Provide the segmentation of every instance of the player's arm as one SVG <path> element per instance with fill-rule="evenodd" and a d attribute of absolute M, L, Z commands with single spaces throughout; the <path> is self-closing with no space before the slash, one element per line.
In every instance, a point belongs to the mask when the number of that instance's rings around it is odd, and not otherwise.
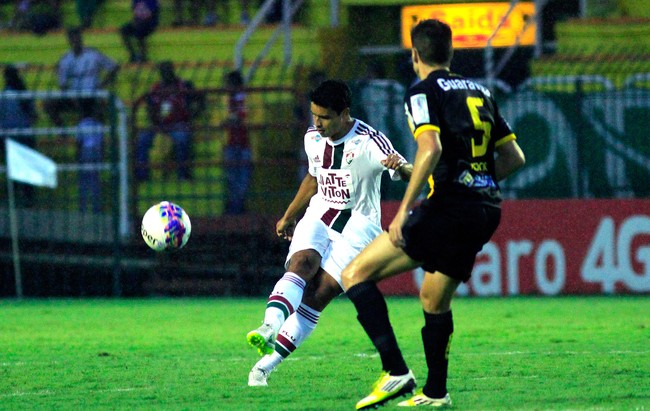
<path fill-rule="evenodd" d="M 408 216 L 410 210 L 417 200 L 423 188 L 436 166 L 442 154 L 442 145 L 440 139 L 439 132 L 434 130 L 427 130 L 417 134 L 417 142 L 418 146 L 415 159 L 412 168 L 411 176 L 406 191 L 395 216 L 389 227 L 389 236 L 392 243 L 397 247 L 403 245 L 402 227 Z"/>
<path fill-rule="evenodd" d="M 307 173 L 300 186 L 294 198 L 286 210 L 283 216 L 276 224 L 276 235 L 290 241 L 293 235 L 293 230 L 296 224 L 296 220 L 306 209 L 311 199 L 317 192 L 318 186 L 316 177 L 312 176 L 311 174 Z"/>
<path fill-rule="evenodd" d="M 412 164 L 408 163 L 404 158 L 397 154 L 390 154 L 383 160 L 381 160 L 381 164 L 385 166 L 386 168 L 394 170 L 398 173 L 401 179 L 405 181 L 409 181 L 411 176 L 413 167 Z"/>
<path fill-rule="evenodd" d="M 410 163 L 402 163 L 396 170 L 404 181 L 410 181 L 410 179 L 412 175 L 413 169 L 413 165 Z"/>
<path fill-rule="evenodd" d="M 497 154 L 495 161 L 495 172 L 497 180 L 500 181 L 504 179 L 525 165 L 525 157 L 523 152 L 515 140 L 513 139 L 495 147 L 495 150 Z"/>

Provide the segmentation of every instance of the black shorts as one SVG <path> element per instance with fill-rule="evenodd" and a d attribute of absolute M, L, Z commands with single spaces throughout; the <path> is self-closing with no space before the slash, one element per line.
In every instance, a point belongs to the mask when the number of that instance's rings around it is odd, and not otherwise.
<path fill-rule="evenodd" d="M 498 226 L 500 221 L 501 211 L 498 207 L 475 203 L 442 203 L 425 200 L 422 204 L 415 208 L 407 220 L 402 230 L 405 241 L 404 250 L 408 256 L 417 261 L 422 262 L 422 268 L 428 272 L 438 271 L 450 277 L 466 282 L 470 278 L 476 256 L 483 246 L 488 242 Z"/>

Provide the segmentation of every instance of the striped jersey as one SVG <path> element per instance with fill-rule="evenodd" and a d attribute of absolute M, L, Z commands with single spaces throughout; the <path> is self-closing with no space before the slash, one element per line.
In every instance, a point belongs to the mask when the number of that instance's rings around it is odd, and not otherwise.
<path fill-rule="evenodd" d="M 387 137 L 364 122 L 355 119 L 353 127 L 345 136 L 335 141 L 322 137 L 314 127 L 310 127 L 304 137 L 305 151 L 308 159 L 309 173 L 317 179 L 318 193 L 311 198 L 308 213 L 317 213 L 325 224 L 340 232 L 348 219 L 356 213 L 363 215 L 376 225 L 380 226 L 381 211 L 380 206 L 380 188 L 382 172 L 388 169 L 380 163 L 390 154 L 398 154 Z M 400 175 L 393 170 L 388 170 L 392 180 L 400 180 Z"/>

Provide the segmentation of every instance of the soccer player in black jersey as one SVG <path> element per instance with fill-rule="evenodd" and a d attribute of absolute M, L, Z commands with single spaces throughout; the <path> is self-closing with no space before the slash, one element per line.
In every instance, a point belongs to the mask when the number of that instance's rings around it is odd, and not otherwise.
<path fill-rule="evenodd" d="M 453 52 L 451 28 L 439 20 L 423 20 L 411 30 L 413 68 L 421 81 L 410 88 L 405 97 L 406 114 L 418 146 L 411 178 L 401 203 L 388 231 L 381 234 L 350 263 L 342 274 L 347 294 L 357 310 L 359 321 L 380 354 L 383 371 L 372 392 L 356 404 L 357 410 L 375 407 L 391 399 L 414 391 L 415 379 L 401 353 L 391 326 L 385 301 L 376 284 L 380 280 L 420 266 L 426 271 L 420 294 L 425 324 L 421 332 L 428 369 L 427 381 L 421 392 L 397 405 L 402 406 L 451 406 L 451 401 L 446 386 L 449 348 L 453 331 L 451 300 L 458 285 L 470 278 L 476 255 L 490 239 L 500 221 L 500 194 L 498 181 L 508 176 L 524 165 L 525 159 L 508 124 L 501 116 L 490 91 L 476 83 L 449 72 Z M 417 198 L 428 180 L 430 191 L 427 199 L 416 205 Z"/>

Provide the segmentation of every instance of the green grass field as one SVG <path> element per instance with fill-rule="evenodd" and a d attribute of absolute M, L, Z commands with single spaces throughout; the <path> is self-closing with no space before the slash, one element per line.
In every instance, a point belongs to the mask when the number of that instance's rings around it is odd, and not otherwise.
<path fill-rule="evenodd" d="M 344 298 L 337 300 L 325 311 L 312 337 L 269 378 L 269 387 L 247 387 L 247 373 L 258 357 L 246 344 L 244 335 L 260 323 L 266 299 L 200 299 L 0 300 L 0 410 L 156 409 L 175 410 L 353 410 L 357 400 L 365 395 L 379 373 L 380 361 L 355 318 L 352 304 Z M 646 297 L 596 297 L 461 299 L 454 301 L 455 332 L 450 359 L 449 389 L 457 410 L 650 410 L 650 298 Z M 420 339 L 422 315 L 416 298 L 390 298 L 388 304 L 405 357 L 422 385 L 427 374 Z M 383 409 L 397 409 L 396 400 Z"/>

